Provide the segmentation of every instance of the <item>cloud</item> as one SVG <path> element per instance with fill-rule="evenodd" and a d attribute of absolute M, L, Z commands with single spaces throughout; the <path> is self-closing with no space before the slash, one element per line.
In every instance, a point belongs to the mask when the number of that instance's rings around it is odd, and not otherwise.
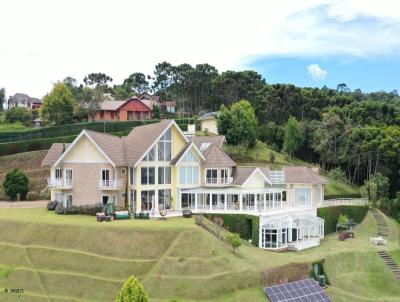
<path fill-rule="evenodd" d="M 318 64 L 312 64 L 307 67 L 308 72 L 314 80 L 321 80 L 325 79 L 326 76 L 328 72 L 320 67 Z"/>
<path fill-rule="evenodd" d="M 340 56 L 363 57 L 400 54 L 400 6 L 396 1 L 384 0 L 377 1 L 353 0 L 281 0 L 277 1 L 251 0 L 247 2 L 236 0 L 203 0 L 194 1 L 172 0 L 150 0 L 146 1 L 108 0 L 58 0 L 56 6 L 53 0 L 2 0 L 0 4 L 0 11 L 4 13 L 0 19 L 0 34 L 7 49 L 0 49 L 0 86 L 6 88 L 8 94 L 23 92 L 39 97 L 43 96 L 55 81 L 71 76 L 80 81 L 90 72 L 106 72 L 118 83 L 135 71 L 151 74 L 156 63 L 166 61 L 176 64 L 187 63 L 194 64 L 209 62 L 221 71 L 229 69 L 244 69 L 259 57 L 285 56 L 298 57 L 311 57 Z M 14 22 L 17 14 L 19 22 Z"/>

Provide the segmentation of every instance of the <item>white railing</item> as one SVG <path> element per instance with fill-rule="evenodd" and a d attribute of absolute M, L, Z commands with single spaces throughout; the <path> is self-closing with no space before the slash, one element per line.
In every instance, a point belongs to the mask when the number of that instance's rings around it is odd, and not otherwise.
<path fill-rule="evenodd" d="M 116 180 L 99 180 L 99 188 L 104 189 L 119 189 L 123 187 L 123 179 L 118 179 Z"/>
<path fill-rule="evenodd" d="M 48 177 L 47 182 L 48 187 L 54 188 L 71 187 L 72 187 L 72 179 L 65 179 L 59 178 L 53 179 L 49 178 Z"/>
<path fill-rule="evenodd" d="M 233 178 L 231 177 L 226 177 L 224 178 L 206 178 L 206 184 L 231 184 L 233 180 Z"/>
<path fill-rule="evenodd" d="M 368 199 L 366 198 L 340 198 L 336 199 L 323 200 L 322 204 L 318 204 L 319 209 L 320 208 L 325 207 L 342 206 L 344 205 L 357 206 L 363 206 L 368 205 Z"/>
<path fill-rule="evenodd" d="M 216 178 L 207 178 L 206 180 L 206 184 L 217 184 L 218 183 L 218 179 Z"/>

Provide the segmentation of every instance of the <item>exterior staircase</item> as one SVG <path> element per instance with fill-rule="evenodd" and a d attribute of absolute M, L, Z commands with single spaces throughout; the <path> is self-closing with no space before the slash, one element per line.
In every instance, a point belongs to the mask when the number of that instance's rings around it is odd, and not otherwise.
<path fill-rule="evenodd" d="M 374 208 L 372 209 L 371 210 L 372 214 L 374 217 L 377 223 L 378 229 L 377 236 L 381 236 L 382 237 L 387 238 L 389 233 L 389 227 L 385 219 L 381 213 L 380 212 L 380 211 Z"/>
<path fill-rule="evenodd" d="M 395 276 L 396 281 L 400 283 L 400 268 L 390 255 L 385 251 L 378 251 L 378 255 L 381 257 L 388 267 L 392 272 Z"/>

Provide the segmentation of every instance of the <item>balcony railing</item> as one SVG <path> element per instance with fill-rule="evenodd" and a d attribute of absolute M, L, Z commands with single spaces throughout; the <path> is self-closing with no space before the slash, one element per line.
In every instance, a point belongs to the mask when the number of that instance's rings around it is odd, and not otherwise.
<path fill-rule="evenodd" d="M 102 189 L 108 189 L 113 190 L 122 189 L 123 185 L 123 179 L 119 179 L 115 180 L 100 180 L 99 183 L 99 188 Z"/>
<path fill-rule="evenodd" d="M 219 184 L 228 184 L 232 183 L 233 178 L 231 177 L 228 177 L 224 178 L 206 178 L 206 184 L 210 184 L 214 185 Z"/>
<path fill-rule="evenodd" d="M 53 188 L 71 188 L 73 183 L 72 179 L 67 179 L 57 178 L 53 179 L 49 178 L 48 177 L 47 182 L 48 187 Z"/>

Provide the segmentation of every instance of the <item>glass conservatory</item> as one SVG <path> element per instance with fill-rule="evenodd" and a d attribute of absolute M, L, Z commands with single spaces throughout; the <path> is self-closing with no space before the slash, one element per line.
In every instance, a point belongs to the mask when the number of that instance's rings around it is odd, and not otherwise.
<path fill-rule="evenodd" d="M 280 249 L 290 247 L 295 247 L 307 241 L 318 240 L 318 244 L 320 239 L 324 237 L 324 220 L 320 218 L 309 215 L 303 215 L 299 216 L 295 215 L 287 215 L 285 216 L 277 216 L 267 220 L 267 221 L 261 228 L 261 234 L 260 247 L 266 249 Z"/>

